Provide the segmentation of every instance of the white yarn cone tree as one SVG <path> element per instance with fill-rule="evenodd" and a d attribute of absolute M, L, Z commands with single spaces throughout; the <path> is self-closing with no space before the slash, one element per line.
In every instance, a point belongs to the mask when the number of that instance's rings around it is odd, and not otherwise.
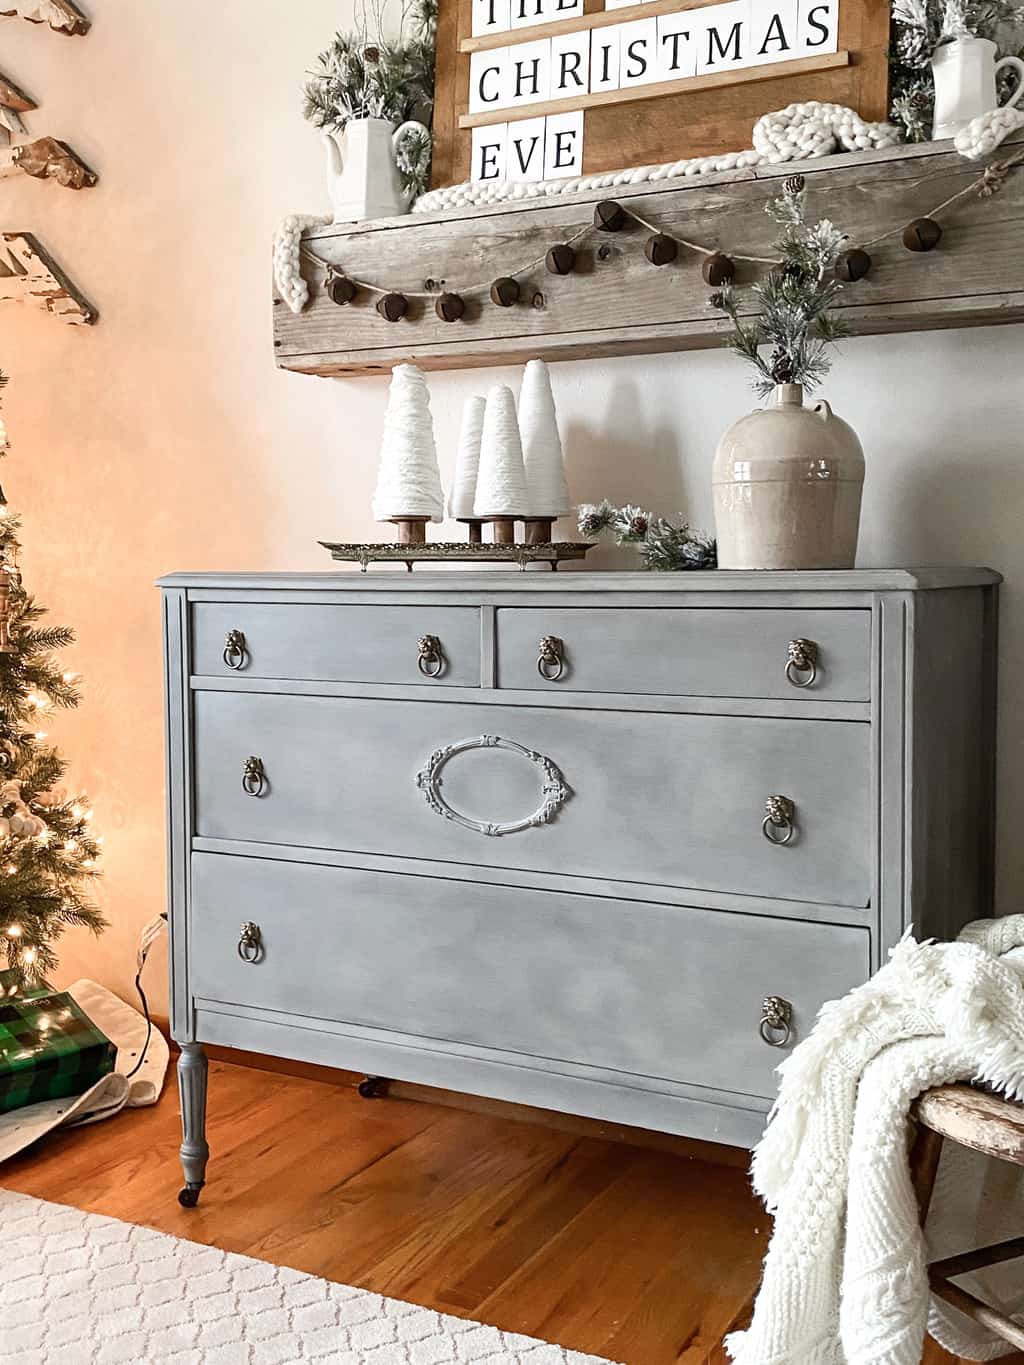
<path fill-rule="evenodd" d="M 485 408 L 474 510 L 476 516 L 494 522 L 494 539 L 496 543 L 514 543 L 515 519 L 525 516 L 529 504 L 519 427 L 514 397 L 509 386 L 497 385 L 489 391 Z"/>
<path fill-rule="evenodd" d="M 519 420 L 529 503 L 526 525 L 526 542 L 548 541 L 551 537 L 552 521 L 570 512 L 569 492 L 565 474 L 563 452 L 548 368 L 543 360 L 530 360 L 525 367 L 519 403 Z"/>
<path fill-rule="evenodd" d="M 444 503 L 427 384 L 421 371 L 413 365 L 403 364 L 394 368 L 385 415 L 377 483 L 372 506 L 376 520 L 398 522 L 400 543 L 423 543 L 426 521 L 440 522 L 443 518 Z"/>
<path fill-rule="evenodd" d="M 479 542 L 481 538 L 480 520 L 475 514 L 475 501 L 486 403 L 484 397 L 474 396 L 467 400 L 463 409 L 452 488 L 449 495 L 448 513 L 451 518 L 470 523 L 470 541 Z"/>

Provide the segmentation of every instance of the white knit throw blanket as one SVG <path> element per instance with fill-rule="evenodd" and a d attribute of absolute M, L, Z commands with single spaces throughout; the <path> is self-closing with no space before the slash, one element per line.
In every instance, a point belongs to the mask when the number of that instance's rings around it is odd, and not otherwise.
<path fill-rule="evenodd" d="M 813 1032 L 780 1068 L 781 1091 L 769 1127 L 755 1153 L 752 1171 L 755 1187 L 776 1219 L 750 1329 L 727 1338 L 727 1349 L 737 1365 L 920 1365 L 926 1329 L 953 1354 L 984 1361 L 1008 1353 L 1008 1346 L 929 1295 L 925 1251 L 908 1169 L 909 1109 L 916 1095 L 935 1085 L 971 1079 L 990 1083 L 1012 1098 L 1024 1099 L 1024 953 L 1024 914 L 970 924 L 953 944 L 918 943 L 907 936 L 871 981 L 823 1008 Z M 967 1246 L 979 1246 L 977 1225 L 966 1228 Z"/>

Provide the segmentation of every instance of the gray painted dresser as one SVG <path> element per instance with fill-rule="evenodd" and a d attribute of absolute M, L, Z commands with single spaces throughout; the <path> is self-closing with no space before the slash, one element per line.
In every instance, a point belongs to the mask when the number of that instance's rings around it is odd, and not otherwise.
<path fill-rule="evenodd" d="M 274 575 L 177 574 L 162 580 L 167 684 L 172 1023 L 181 1051 L 183 1204 L 195 1204 L 206 1168 L 204 1042 L 225 1045 L 737 1144 L 755 1142 L 774 1094 L 774 1066 L 809 1029 L 820 1005 L 866 979 L 907 926 L 942 938 L 991 909 L 996 575 L 984 569 L 806 573 L 572 574 L 474 573 Z"/>

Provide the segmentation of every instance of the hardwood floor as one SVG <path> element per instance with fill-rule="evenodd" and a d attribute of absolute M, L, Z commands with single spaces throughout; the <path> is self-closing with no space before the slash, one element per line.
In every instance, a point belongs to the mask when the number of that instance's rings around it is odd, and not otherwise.
<path fill-rule="evenodd" d="M 771 1225 L 739 1168 L 510 1119 L 398 1098 L 365 1102 L 347 1087 L 214 1061 L 210 1077 L 210 1180 L 195 1211 L 178 1207 L 178 1111 L 173 1082 L 156 1107 L 52 1138 L 0 1169 L 2 1186 L 161 1230 L 559 1343 L 630 1365 L 727 1365 L 720 1339 L 749 1314 Z M 952 1358 L 930 1347 L 926 1365 L 948 1365 Z"/>

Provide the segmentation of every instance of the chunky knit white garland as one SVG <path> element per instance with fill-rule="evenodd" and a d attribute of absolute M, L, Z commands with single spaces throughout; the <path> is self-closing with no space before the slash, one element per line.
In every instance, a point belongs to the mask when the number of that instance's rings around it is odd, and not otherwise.
<path fill-rule="evenodd" d="M 780 1068 L 782 1082 L 774 1116 L 754 1156 L 753 1180 L 776 1221 L 750 1330 L 730 1336 L 725 1343 L 736 1365 L 919 1365 L 926 1327 L 953 1354 L 984 1361 L 1006 1352 L 1006 1345 L 929 1295 L 924 1247 L 908 1169 L 908 1111 L 915 1096 L 934 1085 L 968 1078 L 989 1082 L 1013 1098 L 1024 1098 L 1024 915 L 969 924 L 955 944 L 902 942 L 871 981 L 823 1009 L 813 1032 Z M 961 1227 L 941 1226 L 943 1210 L 937 1197 L 927 1226 L 930 1249 L 942 1257 L 1012 1235 L 984 1226 L 976 1211 Z"/>
<path fill-rule="evenodd" d="M 494 185 L 469 182 L 427 192 L 414 202 L 412 213 L 427 213 L 456 207 L 544 197 L 747 168 L 762 164 L 777 164 L 827 155 L 836 152 L 888 147 L 899 144 L 900 132 L 893 124 L 865 122 L 854 110 L 841 105 L 813 101 L 793 103 L 780 111 L 763 115 L 754 126 L 751 150 L 684 159 L 668 163 L 567 179 L 521 184 L 501 182 Z"/>
<path fill-rule="evenodd" d="M 753 127 L 753 149 L 577 178 L 526 184 L 481 185 L 469 182 L 428 192 L 416 199 L 411 212 L 420 214 L 458 207 L 555 196 L 575 192 L 632 185 L 808 159 L 837 152 L 896 146 L 900 139 L 899 130 L 887 123 L 867 123 L 846 106 L 811 101 L 792 104 L 780 112 L 763 115 Z M 332 223 L 331 216 L 289 215 L 275 233 L 273 253 L 275 281 L 279 294 L 294 314 L 302 312 L 310 293 L 300 270 L 300 250 L 304 232 Z M 956 150 L 968 160 L 982 160 L 1016 129 L 1024 126 L 1024 111 L 1005 106 L 989 112 L 972 121 L 955 140 Z"/>

